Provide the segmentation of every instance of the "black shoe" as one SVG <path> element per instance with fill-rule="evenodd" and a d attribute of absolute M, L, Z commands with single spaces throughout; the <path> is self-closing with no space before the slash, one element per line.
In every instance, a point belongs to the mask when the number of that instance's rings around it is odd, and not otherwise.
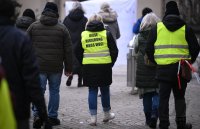
<path fill-rule="evenodd" d="M 42 124 L 42 122 L 40 118 L 38 117 L 34 117 L 33 126 L 33 128 L 38 128 L 36 129 L 41 128 Z"/>
<path fill-rule="evenodd" d="M 52 129 L 52 125 L 48 122 L 50 121 L 46 121 L 44 124 L 44 129 Z"/>
<path fill-rule="evenodd" d="M 151 119 L 148 125 L 150 126 L 148 127 L 155 129 L 157 125 L 157 118 L 151 118 Z"/>
<path fill-rule="evenodd" d="M 71 86 L 71 82 L 73 78 L 70 76 L 67 81 L 66 84 L 67 86 Z"/>
<path fill-rule="evenodd" d="M 50 118 L 49 116 L 48 121 L 52 126 L 60 125 L 60 120 L 57 118 Z"/>
<path fill-rule="evenodd" d="M 188 123 L 187 122 L 184 129 L 192 129 L 192 124 Z"/>
<path fill-rule="evenodd" d="M 192 124 L 188 123 L 186 123 L 185 126 L 177 126 L 177 129 L 192 129 Z"/>
<path fill-rule="evenodd" d="M 151 114 L 152 113 L 148 112 L 143 113 L 145 114 L 146 124 L 148 127 L 150 125 L 151 115 Z"/>
<path fill-rule="evenodd" d="M 149 126 L 150 122 L 145 122 L 145 126 Z"/>

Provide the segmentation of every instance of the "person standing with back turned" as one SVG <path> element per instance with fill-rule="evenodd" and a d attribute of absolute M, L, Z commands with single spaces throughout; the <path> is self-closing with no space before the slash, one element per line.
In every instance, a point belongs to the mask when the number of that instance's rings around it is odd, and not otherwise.
<path fill-rule="evenodd" d="M 158 91 L 158 84 L 156 78 L 155 80 L 156 70 L 156 65 L 149 65 L 145 64 L 144 58 L 146 54 L 145 55 L 146 42 L 148 39 L 151 28 L 157 24 L 160 20 L 154 13 L 147 13 L 149 14 L 145 15 L 141 23 L 140 30 L 140 31 L 137 37 L 138 40 L 134 40 L 137 41 L 139 41 L 138 42 L 134 49 L 137 55 L 137 60 L 136 79 L 136 87 L 138 87 L 138 90 L 139 96 L 143 101 L 143 110 L 145 115 L 146 121 L 146 125 L 147 125 L 151 128 L 156 128 L 157 124 L 158 114 L 159 98 Z"/>
<path fill-rule="evenodd" d="M 31 9 L 26 9 L 23 13 L 21 17 L 19 17 L 16 21 L 16 27 L 24 31 L 26 31 L 31 24 L 36 21 L 36 19 L 34 11 Z"/>
<path fill-rule="evenodd" d="M 11 95 L 14 112 L 17 124 L 17 129 L 29 129 L 30 108 L 30 104 L 33 103 L 37 107 L 38 111 L 38 115 L 41 121 L 41 126 L 45 121 L 45 129 L 53 129 L 49 125 L 47 121 L 47 113 L 46 109 L 45 100 L 40 87 L 39 76 L 39 72 L 38 61 L 37 63 L 35 52 L 32 45 L 30 38 L 25 33 L 18 29 L 14 26 L 15 22 L 16 15 L 15 8 L 19 5 L 16 1 L 12 0 L 1 0 L 0 3 L 0 54 L 2 65 L 5 71 L 5 77 L 8 82 L 9 88 Z"/>
<path fill-rule="evenodd" d="M 108 28 L 112 34 L 114 39 L 116 40 L 120 38 L 120 31 L 117 18 L 118 17 L 117 12 L 113 10 L 107 2 L 103 2 L 105 3 L 102 3 L 101 8 L 101 10 L 97 13 L 102 17 L 104 25 L 107 27 L 108 27 Z"/>
<path fill-rule="evenodd" d="M 100 88 L 101 94 L 102 108 L 103 106 L 104 115 L 103 122 L 107 122 L 110 120 L 115 118 L 115 117 L 114 113 L 111 113 L 110 98 L 110 86 L 112 82 L 112 67 L 113 67 L 118 55 L 118 49 L 115 41 L 110 31 L 105 30 L 104 25 L 102 21 L 102 19 L 100 15 L 94 14 L 89 19 L 86 25 L 86 29 L 82 34 L 82 44 L 79 44 L 76 51 L 78 53 L 79 57 L 77 57 L 79 60 L 83 65 L 83 83 L 84 85 L 89 87 L 88 101 L 90 114 L 91 114 L 91 118 L 90 125 L 95 126 L 96 126 L 97 120 L 97 100 L 98 88 Z"/>
<path fill-rule="evenodd" d="M 139 18 L 136 22 L 133 27 L 133 30 L 132 30 L 134 34 L 138 34 L 140 29 L 140 25 L 144 16 L 149 13 L 153 12 L 152 9 L 151 9 L 147 7 L 145 7 L 142 11 L 142 17 Z"/>
<path fill-rule="evenodd" d="M 68 31 L 64 24 L 58 22 L 58 17 L 59 17 L 57 5 L 55 3 L 51 2 L 47 2 L 41 16 L 40 20 L 31 24 L 27 31 L 31 38 L 36 51 L 36 55 L 39 62 L 40 75 L 40 79 L 41 87 L 43 91 L 44 94 L 46 90 L 47 80 L 49 84 L 49 92 L 48 115 L 48 119 L 50 123 L 54 126 L 56 125 L 60 125 L 60 121 L 58 118 L 58 113 L 60 98 L 60 93 L 59 95 L 61 79 L 63 71 L 63 66 L 64 68 L 64 74 L 67 76 L 71 75 L 72 69 L 72 48 L 70 36 Z M 40 119 L 38 119 L 38 110 L 35 108 L 33 108 L 34 114 L 34 127 L 36 128 L 40 127 Z"/>
<path fill-rule="evenodd" d="M 170 125 L 169 120 L 169 101 L 171 90 L 173 91 L 175 103 L 176 119 L 177 129 L 192 129 L 192 125 L 190 123 L 186 123 L 186 111 L 185 94 L 188 81 L 180 75 L 180 85 L 177 76 L 179 65 L 180 60 L 188 60 L 188 62 L 194 63 L 198 55 L 200 48 L 198 44 L 197 39 L 192 29 L 181 19 L 179 15 L 180 15 L 176 1 L 169 1 L 166 5 L 166 9 L 164 17 L 162 22 L 157 23 L 157 26 L 153 28 L 150 34 L 146 50 L 148 56 L 151 61 L 157 63 L 157 70 L 156 77 L 158 81 L 159 85 L 159 95 L 160 99 L 159 106 L 159 117 L 160 123 L 159 125 L 160 129 L 168 129 L 169 125 Z M 180 73 L 182 72 L 182 67 Z"/>
<path fill-rule="evenodd" d="M 135 35 L 139 34 L 140 30 L 140 26 L 142 21 L 144 17 L 145 16 L 149 13 L 153 12 L 151 8 L 147 7 L 145 7 L 144 9 L 143 7 L 142 13 L 142 17 L 139 18 L 133 26 L 133 27 L 132 31 L 134 35 Z M 132 88 L 130 94 L 131 94 L 133 95 L 138 94 L 138 89 L 139 88 L 135 87 L 135 83 L 133 86 L 132 84 Z"/>
<path fill-rule="evenodd" d="M 73 75 L 76 74 L 78 75 L 78 87 L 82 87 L 83 86 L 82 81 L 82 67 L 78 60 L 77 59 L 75 55 L 75 50 L 77 46 L 77 44 L 80 44 L 81 42 L 81 33 L 85 30 L 85 26 L 87 22 L 87 18 L 84 15 L 85 12 L 84 11 L 82 6 L 80 2 L 76 1 L 78 2 L 73 3 L 72 8 L 69 12 L 69 13 L 65 18 L 63 23 L 68 29 L 72 40 L 73 54 L 73 71 L 72 76 L 69 76 L 67 80 L 66 85 L 69 86 L 71 85 L 71 81 L 73 80 Z"/>

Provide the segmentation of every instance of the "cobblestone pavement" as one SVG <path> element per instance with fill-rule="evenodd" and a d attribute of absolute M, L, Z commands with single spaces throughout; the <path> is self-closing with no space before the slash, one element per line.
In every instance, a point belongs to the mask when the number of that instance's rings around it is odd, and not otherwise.
<path fill-rule="evenodd" d="M 53 127 L 53 129 L 149 129 L 145 124 L 145 118 L 143 113 L 142 100 L 136 95 L 130 95 L 131 87 L 126 87 L 126 66 L 115 66 L 113 69 L 113 82 L 111 86 L 111 102 L 112 112 L 115 112 L 116 118 L 106 124 L 102 122 L 103 116 L 103 112 L 102 110 L 100 97 L 98 97 L 98 112 L 97 125 L 96 127 L 92 127 L 88 125 L 89 120 L 90 116 L 88 110 L 88 104 L 87 100 L 88 96 L 88 87 L 77 88 L 77 76 L 75 76 L 70 87 L 67 87 L 65 84 L 67 77 L 63 76 L 62 81 L 61 88 L 60 92 L 61 92 L 60 104 L 59 113 L 59 118 L 61 121 L 61 125 Z M 200 129 L 200 103 L 199 99 L 200 91 L 200 86 L 194 78 L 189 84 L 186 92 L 187 114 L 187 121 L 193 123 L 193 129 Z M 171 121 L 170 129 L 176 129 L 175 122 L 175 118 L 174 101 L 172 96 L 170 102 L 170 123 Z M 48 91 L 45 96 L 48 100 Z M 31 122 L 32 124 L 32 119 Z"/>

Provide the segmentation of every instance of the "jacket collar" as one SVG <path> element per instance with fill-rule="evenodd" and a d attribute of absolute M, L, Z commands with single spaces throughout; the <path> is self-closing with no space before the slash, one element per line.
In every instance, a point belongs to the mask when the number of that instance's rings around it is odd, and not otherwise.
<path fill-rule="evenodd" d="M 1 16 L 0 17 L 0 26 L 5 25 L 14 25 L 15 23 L 16 22 L 7 17 Z"/>

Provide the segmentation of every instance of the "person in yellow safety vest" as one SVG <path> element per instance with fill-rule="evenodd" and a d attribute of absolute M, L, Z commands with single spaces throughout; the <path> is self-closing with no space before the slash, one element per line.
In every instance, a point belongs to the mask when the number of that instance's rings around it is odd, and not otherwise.
<path fill-rule="evenodd" d="M 179 85 L 177 77 L 177 73 L 179 65 L 179 61 L 183 59 L 188 61 L 194 63 L 198 55 L 200 48 L 196 37 L 193 31 L 179 16 L 180 15 L 176 1 L 169 1 L 166 5 L 166 10 L 165 15 L 162 22 L 157 23 L 157 26 L 152 29 L 149 38 L 147 42 L 146 52 L 150 61 L 157 63 L 157 69 L 156 78 L 159 84 L 159 93 L 160 97 L 159 108 L 159 115 L 160 123 L 159 125 L 160 129 L 168 129 L 169 124 L 169 98 L 172 89 L 174 96 L 175 101 L 176 119 L 177 129 L 191 129 L 192 127 L 191 123 L 186 123 L 186 112 L 185 93 L 187 85 L 187 80 L 181 77 L 180 78 L 181 89 L 179 89 Z"/>
<path fill-rule="evenodd" d="M 12 104 L 11 97 L 9 90 L 8 84 L 5 78 L 4 77 L 4 73 L 2 68 L 0 65 L 0 129 L 16 129 L 16 120 L 14 115 L 13 108 Z"/>
<path fill-rule="evenodd" d="M 91 116 L 90 126 L 96 126 L 97 120 L 97 100 L 98 88 L 100 88 L 101 93 L 101 97 L 104 114 L 103 122 L 107 122 L 115 117 L 114 113 L 111 113 L 110 98 L 110 86 L 112 82 L 112 68 L 114 64 L 116 61 L 118 54 L 118 49 L 115 41 L 111 33 L 107 30 L 105 30 L 104 25 L 102 21 L 102 19 L 100 15 L 94 14 L 89 19 L 86 25 L 86 29 L 82 34 L 82 40 L 81 38 L 82 43 L 77 46 L 76 54 L 79 61 L 83 66 L 83 85 L 89 87 L 89 98 L 88 96 L 89 109 Z"/>

